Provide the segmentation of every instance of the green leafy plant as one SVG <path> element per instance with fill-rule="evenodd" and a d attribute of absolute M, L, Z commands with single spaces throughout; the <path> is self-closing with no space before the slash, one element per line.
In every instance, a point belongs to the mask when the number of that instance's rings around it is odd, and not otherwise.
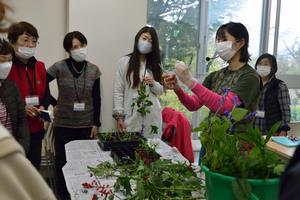
<path fill-rule="evenodd" d="M 144 81 L 140 84 L 138 91 L 138 96 L 135 102 L 133 102 L 131 106 L 133 109 L 136 105 L 137 107 L 137 112 L 139 112 L 141 114 L 142 118 L 141 132 L 143 135 L 145 126 L 144 119 L 145 121 L 145 116 L 151 112 L 151 106 L 153 105 L 152 100 L 151 102 L 148 92 L 147 94 L 146 85 Z M 158 132 L 158 128 L 157 126 L 151 125 L 151 129 L 150 133 L 153 134 L 157 134 Z"/>
<path fill-rule="evenodd" d="M 142 82 L 139 87 L 138 92 L 138 97 L 134 103 L 133 102 L 132 107 L 137 106 L 137 110 L 144 118 L 146 115 L 146 114 L 151 112 L 150 108 L 153 104 L 149 97 L 149 93 L 148 95 L 146 89 L 146 84 L 143 82 Z"/>
<path fill-rule="evenodd" d="M 253 127 L 252 119 L 255 113 L 249 113 L 248 110 L 241 108 L 234 108 L 231 112 L 227 112 L 226 115 L 221 116 L 217 114 L 211 115 L 206 121 L 202 122 L 196 130 L 201 131 L 200 139 L 206 153 L 202 160 L 202 164 L 208 167 L 211 171 L 235 177 L 236 178 L 232 185 L 235 196 L 239 199 L 249 199 L 251 194 L 251 187 L 247 180 L 248 179 L 259 179 L 278 178 L 284 170 L 286 165 L 286 161 L 282 160 L 276 153 L 269 150 L 266 147 L 267 142 L 280 126 L 279 122 L 274 125 L 265 137 L 263 137 L 259 129 Z"/>
<path fill-rule="evenodd" d="M 202 144 L 205 149 L 206 153 L 202 160 L 203 164 L 210 168 L 213 171 L 232 176 L 247 178 L 257 178 L 262 179 L 278 177 L 284 169 L 286 163 L 275 153 L 267 149 L 266 145 L 270 138 L 280 126 L 279 122 L 275 124 L 268 133 L 265 139 L 258 128 L 254 128 L 251 121 L 253 114 L 242 108 L 234 108 L 231 113 L 228 113 L 227 116 L 212 115 L 207 121 L 203 122 L 197 130 L 201 131 L 200 139 Z"/>
<path fill-rule="evenodd" d="M 104 133 L 99 133 L 99 139 L 105 141 L 126 141 L 139 140 L 140 138 L 140 137 L 137 132 L 128 132 L 124 133 L 114 132 L 102 132 Z"/>
<path fill-rule="evenodd" d="M 280 122 L 274 124 L 265 137 L 263 137 L 261 131 L 253 126 L 253 122 L 256 112 L 250 112 L 243 108 L 236 107 L 236 99 L 234 99 L 234 107 L 231 112 L 226 112 L 222 115 L 217 114 L 219 110 L 224 103 L 226 95 L 230 91 L 227 89 L 223 89 L 224 95 L 220 102 L 220 107 L 216 113 L 211 113 L 206 120 L 201 123 L 199 127 L 198 127 L 193 130 L 200 133 L 200 137 L 201 143 L 205 150 L 205 154 L 202 160 L 202 164 L 210 169 L 211 171 L 226 175 L 231 176 L 236 178 L 232 185 L 235 196 L 239 199 L 249 199 L 251 194 L 251 187 L 247 180 L 248 179 L 259 179 L 278 178 L 284 170 L 286 165 L 286 161 L 282 159 L 275 152 L 271 151 L 266 148 L 267 143 L 273 134 L 277 131 L 280 126 Z"/>
<path fill-rule="evenodd" d="M 114 185 L 114 192 L 109 193 L 109 199 L 112 199 L 117 196 L 115 192 L 120 192 L 126 195 L 127 199 L 135 200 L 152 199 L 203 199 L 204 197 L 200 193 L 201 185 L 201 181 L 193 171 L 189 170 L 187 165 L 179 163 L 173 163 L 169 160 L 158 160 L 146 166 L 142 160 L 135 160 L 137 161 L 130 165 L 121 165 L 106 163 L 101 163 L 95 168 L 89 168 L 92 173 L 98 177 L 103 178 L 109 176 L 117 177 L 116 183 Z M 114 170 L 114 174 L 110 173 Z"/>

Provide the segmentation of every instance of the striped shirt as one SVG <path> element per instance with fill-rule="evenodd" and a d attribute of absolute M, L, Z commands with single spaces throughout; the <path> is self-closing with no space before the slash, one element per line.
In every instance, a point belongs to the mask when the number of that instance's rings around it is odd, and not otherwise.
<path fill-rule="evenodd" d="M 0 122 L 11 134 L 12 132 L 12 124 L 11 119 L 9 113 L 8 113 L 5 105 L 1 100 L 0 98 Z"/>

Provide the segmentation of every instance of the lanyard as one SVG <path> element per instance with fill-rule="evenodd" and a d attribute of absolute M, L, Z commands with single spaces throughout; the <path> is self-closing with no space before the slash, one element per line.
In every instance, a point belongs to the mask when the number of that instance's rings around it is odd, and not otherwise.
<path fill-rule="evenodd" d="M 81 102 L 77 88 L 76 81 L 75 82 L 75 78 L 73 75 L 73 80 L 74 86 L 76 97 L 78 102 Z M 84 65 L 84 70 L 83 68 L 84 72 L 84 84 L 82 92 L 82 96 L 83 98 L 85 93 L 86 79 L 86 65 Z M 79 75 L 78 80 L 80 77 Z"/>
<path fill-rule="evenodd" d="M 32 80 L 30 78 L 28 70 L 28 67 L 25 67 L 26 75 L 27 82 L 29 86 L 29 93 L 30 95 L 34 95 L 37 94 L 36 76 L 35 72 L 35 68 L 33 68 L 33 83 Z M 19 70 L 17 70 L 18 74 L 20 80 L 22 81 L 21 75 Z"/>

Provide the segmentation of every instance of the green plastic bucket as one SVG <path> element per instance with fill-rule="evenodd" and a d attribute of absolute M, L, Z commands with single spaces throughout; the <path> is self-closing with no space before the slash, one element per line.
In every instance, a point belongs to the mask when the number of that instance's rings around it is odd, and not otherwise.
<path fill-rule="evenodd" d="M 202 165 L 201 167 L 205 174 L 206 190 L 206 196 L 207 200 L 235 200 L 236 198 L 233 192 L 232 186 L 232 182 L 235 181 L 235 177 L 224 175 L 210 171 L 206 166 Z M 274 178 L 272 179 L 248 179 L 252 189 L 250 200 L 274 200 L 278 199 L 279 185 L 279 178 Z"/>

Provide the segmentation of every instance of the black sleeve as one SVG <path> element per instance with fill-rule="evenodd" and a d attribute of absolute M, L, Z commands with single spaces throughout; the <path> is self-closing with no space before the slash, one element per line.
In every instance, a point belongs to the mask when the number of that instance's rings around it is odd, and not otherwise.
<path fill-rule="evenodd" d="M 50 104 L 53 106 L 55 106 L 57 103 L 56 99 L 51 95 L 49 87 L 49 83 L 53 80 L 56 79 L 48 73 L 46 75 L 46 84 L 45 99 L 43 105 L 45 109 L 49 109 L 48 108 Z"/>
<path fill-rule="evenodd" d="M 101 105 L 101 100 L 100 83 L 100 78 L 97 78 L 94 83 L 92 93 L 93 102 L 94 112 L 94 125 L 98 127 L 102 126 L 101 125 L 100 119 Z"/>
<path fill-rule="evenodd" d="M 279 198 L 277 199 L 284 200 L 298 200 L 299 198 L 300 184 L 299 185 L 300 175 L 300 161 L 299 163 L 300 157 L 300 146 L 298 146 L 294 154 L 286 168 L 280 179 Z"/>

